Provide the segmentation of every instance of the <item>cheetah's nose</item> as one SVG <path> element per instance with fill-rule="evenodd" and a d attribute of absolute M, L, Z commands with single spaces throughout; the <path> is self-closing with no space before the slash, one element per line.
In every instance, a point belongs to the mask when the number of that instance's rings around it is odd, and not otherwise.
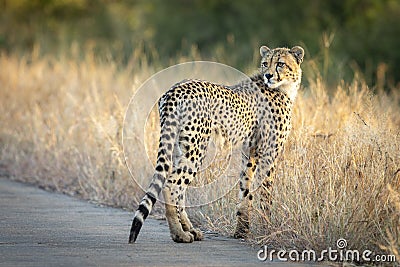
<path fill-rule="evenodd" d="M 269 80 L 269 79 L 273 77 L 273 75 L 271 74 L 266 73 L 265 76 L 265 78 Z"/>

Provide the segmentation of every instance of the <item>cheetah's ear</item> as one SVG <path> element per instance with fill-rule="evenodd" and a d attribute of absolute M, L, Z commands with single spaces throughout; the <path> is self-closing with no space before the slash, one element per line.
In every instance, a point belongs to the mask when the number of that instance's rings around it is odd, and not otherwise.
<path fill-rule="evenodd" d="M 260 49 L 260 53 L 261 57 L 265 57 L 265 56 L 270 50 L 271 49 L 266 46 L 261 46 Z"/>
<path fill-rule="evenodd" d="M 294 46 L 294 47 L 290 49 L 290 53 L 294 56 L 298 64 L 301 64 L 303 62 L 304 54 L 304 49 L 302 47 L 298 46 Z"/>

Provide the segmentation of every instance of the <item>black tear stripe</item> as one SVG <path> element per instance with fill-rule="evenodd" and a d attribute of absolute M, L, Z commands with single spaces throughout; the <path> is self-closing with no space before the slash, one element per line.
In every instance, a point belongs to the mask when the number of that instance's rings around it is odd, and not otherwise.
<path fill-rule="evenodd" d="M 276 72 L 278 77 L 278 82 L 282 80 L 281 79 L 278 71 L 278 66 L 276 66 L 275 70 L 276 68 Z"/>

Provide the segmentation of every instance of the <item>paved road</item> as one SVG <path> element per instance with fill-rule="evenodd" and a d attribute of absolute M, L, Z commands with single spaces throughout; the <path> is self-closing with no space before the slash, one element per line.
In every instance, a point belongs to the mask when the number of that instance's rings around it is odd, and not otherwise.
<path fill-rule="evenodd" d="M 0 266 L 263 266 L 272 264 L 274 266 L 286 266 L 282 263 L 259 262 L 257 258 L 257 249 L 253 249 L 238 240 L 206 234 L 204 241 L 190 244 L 177 244 L 172 241 L 169 236 L 168 228 L 165 222 L 152 219 L 147 220 L 135 244 L 128 244 L 127 239 L 132 217 L 132 213 L 117 209 L 100 207 L 89 203 L 59 194 L 47 192 L 37 188 L 0 178 Z M 299 264 L 290 264 L 290 266 L 308 266 Z"/>

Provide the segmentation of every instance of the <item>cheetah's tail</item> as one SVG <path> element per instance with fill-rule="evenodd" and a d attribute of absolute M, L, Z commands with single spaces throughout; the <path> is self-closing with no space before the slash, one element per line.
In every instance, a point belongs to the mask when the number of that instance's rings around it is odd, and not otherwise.
<path fill-rule="evenodd" d="M 169 173 L 170 166 L 173 164 L 169 164 L 162 159 L 160 163 L 160 156 L 157 162 L 156 170 L 151 183 L 147 191 L 139 204 L 138 208 L 135 213 L 130 232 L 129 243 L 134 243 L 145 220 L 150 213 L 153 207 L 156 202 L 157 197 L 161 191 L 165 182 L 165 178 Z M 171 152 L 171 158 L 172 156 L 172 150 Z"/>
<path fill-rule="evenodd" d="M 156 201 L 156 198 L 152 196 L 147 192 L 140 203 L 138 208 L 135 214 L 132 224 L 129 237 L 129 243 L 133 243 L 135 242 L 143 224 L 145 219 L 146 219 Z"/>
<path fill-rule="evenodd" d="M 163 187 L 166 178 L 169 174 L 172 168 L 172 158 L 173 150 L 178 134 L 178 125 L 177 116 L 163 116 L 162 106 L 160 109 L 161 119 L 161 137 L 164 137 L 162 141 L 160 140 L 157 163 L 151 183 L 145 195 L 142 199 L 135 213 L 130 232 L 129 239 L 129 243 L 133 243 L 135 242 L 145 220 L 150 213 L 156 201 L 156 199 Z"/>

